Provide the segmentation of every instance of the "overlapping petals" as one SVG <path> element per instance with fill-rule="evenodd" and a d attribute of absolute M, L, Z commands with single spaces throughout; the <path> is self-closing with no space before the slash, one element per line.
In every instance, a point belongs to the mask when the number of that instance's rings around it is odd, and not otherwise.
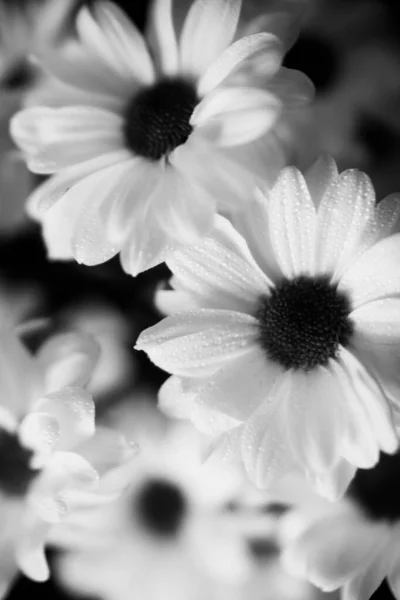
<path fill-rule="evenodd" d="M 352 170 L 339 174 L 333 160 L 323 156 L 304 176 L 293 168 L 284 169 L 267 199 L 258 194 L 252 209 L 241 215 L 241 235 L 223 218 L 217 219 L 212 233 L 201 244 L 177 251 L 167 262 L 172 271 L 171 290 L 160 290 L 157 303 L 162 310 L 175 313 L 140 335 L 137 344 L 159 366 L 173 375 L 174 384 L 165 383 L 160 394 L 161 407 L 172 415 L 190 419 L 203 431 L 214 437 L 213 447 L 241 457 L 251 477 L 263 487 L 288 470 L 301 468 L 316 488 L 331 497 L 343 494 L 356 468 L 369 468 L 377 463 L 380 451 L 393 454 L 399 446 L 393 416 L 398 409 L 399 383 L 396 361 L 400 351 L 399 304 L 400 282 L 400 235 L 394 232 L 400 209 L 400 198 L 392 195 L 375 208 L 374 190 L 367 175 Z M 303 276 L 327 277 L 349 300 L 349 319 L 353 328 L 349 339 L 326 364 L 307 370 L 287 369 L 270 359 L 260 343 L 257 312 L 260 300 L 268 296 L 280 281 Z"/>
<path fill-rule="evenodd" d="M 272 130 L 281 112 L 288 107 L 308 100 L 301 77 L 293 78 L 290 69 L 281 70 L 282 48 L 276 34 L 265 32 L 252 33 L 240 39 L 235 39 L 241 7 L 241 0 L 194 0 L 178 37 L 169 0 L 155 0 L 151 10 L 147 41 L 116 5 L 100 0 L 91 9 L 83 6 L 77 17 L 78 44 L 70 43 L 61 55 L 38 57 L 51 76 L 51 94 L 38 93 L 36 99 L 49 97 L 49 106 L 31 106 L 14 116 L 11 122 L 11 133 L 24 154 L 30 169 L 35 173 L 55 174 L 33 194 L 28 203 L 30 214 L 42 224 L 49 257 L 58 260 L 74 259 L 88 265 L 99 264 L 120 253 L 123 267 L 128 273 L 135 275 L 165 260 L 179 247 L 196 243 L 210 231 L 215 213 L 219 211 L 237 211 L 250 195 L 255 185 L 273 181 L 285 158 Z M 166 79 L 185 80 L 193 85 L 198 101 L 188 123 L 193 133 L 165 155 L 154 160 L 131 149 L 124 133 L 128 108 L 139 93 Z M 251 60 L 263 57 L 263 75 L 252 73 Z M 269 163 L 269 172 L 262 174 L 259 165 Z"/>

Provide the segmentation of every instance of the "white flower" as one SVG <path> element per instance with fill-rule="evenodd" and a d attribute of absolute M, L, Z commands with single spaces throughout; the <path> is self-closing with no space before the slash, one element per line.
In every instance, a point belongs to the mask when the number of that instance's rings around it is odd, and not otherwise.
<path fill-rule="evenodd" d="M 372 469 L 358 471 L 349 488 L 346 496 L 342 501 L 333 504 L 319 500 L 317 504 L 311 503 L 295 510 L 284 519 L 282 526 L 282 537 L 286 548 L 282 557 L 284 565 L 299 576 L 306 578 L 325 591 L 331 591 L 343 586 L 342 591 L 342 600 L 368 600 L 386 576 L 392 592 L 396 598 L 400 598 L 400 502 L 398 480 L 400 464 L 400 455 L 396 454 L 392 456 L 383 454 L 379 463 Z"/>
<path fill-rule="evenodd" d="M 229 510 L 230 503 L 239 501 L 248 485 L 241 472 L 228 465 L 203 464 L 201 437 L 191 426 L 166 421 L 152 409 L 134 409 L 132 399 L 117 417 L 141 445 L 132 473 L 127 473 L 128 489 L 116 502 L 107 504 L 98 510 L 75 511 L 54 533 L 53 543 L 67 550 L 59 565 L 58 571 L 62 581 L 70 588 L 84 595 L 94 595 L 107 600 L 124 600 L 132 597 L 132 590 L 140 600 L 157 600 L 161 598 L 180 600 L 208 598 L 236 598 L 243 586 L 250 585 L 256 570 L 247 533 L 254 533 L 254 518 Z M 253 597 L 258 598 L 261 588 L 253 590 Z M 249 520 L 251 528 L 244 525 Z M 268 568 L 266 559 L 263 566 Z"/>
<path fill-rule="evenodd" d="M 238 451 L 256 485 L 267 485 L 270 480 L 294 468 L 304 471 L 322 493 L 334 496 L 343 492 L 357 467 L 368 468 L 377 462 L 380 450 L 393 454 L 399 444 L 392 422 L 392 410 L 398 410 L 400 393 L 399 359 L 400 345 L 400 234 L 392 234 L 400 212 L 400 199 L 392 196 L 375 205 L 374 189 L 367 175 L 350 169 L 339 175 L 333 161 L 321 158 L 304 177 L 296 168 L 284 168 L 268 199 L 260 193 L 252 211 L 242 216 L 243 237 L 221 216 L 214 231 L 201 245 L 180 250 L 166 262 L 173 273 L 172 284 L 174 291 L 162 291 L 157 302 L 167 310 L 190 309 L 169 317 L 140 335 L 137 344 L 158 366 L 173 374 L 160 391 L 160 404 L 169 414 L 191 419 L 199 429 L 214 436 L 214 446 L 225 452 Z"/>
<path fill-rule="evenodd" d="M 102 1 L 95 4 L 92 11 L 82 8 L 76 21 L 82 47 L 67 48 L 64 56 L 43 58 L 44 66 L 66 84 L 52 101 L 52 107 L 32 107 L 17 114 L 10 123 L 13 137 L 26 155 L 29 168 L 38 173 L 56 174 L 32 196 L 29 204 L 31 216 L 41 221 L 50 258 L 71 259 L 89 265 L 104 262 L 121 251 L 122 264 L 128 273 L 135 274 L 163 261 L 175 247 L 196 241 L 209 230 L 216 210 L 235 210 L 246 198 L 263 165 L 268 164 L 272 177 L 282 165 L 282 156 L 274 134 L 267 135 L 287 104 L 304 100 L 309 94 L 310 83 L 307 78 L 280 68 L 282 53 L 277 37 L 268 33 L 255 34 L 233 42 L 241 6 L 241 0 L 196 0 L 189 10 L 178 41 L 173 24 L 170 0 L 156 0 L 152 11 L 147 44 L 137 29 L 114 4 Z M 235 85 L 235 73 L 242 72 L 250 59 L 260 53 L 265 57 L 264 89 L 252 84 L 251 71 Z"/>
<path fill-rule="evenodd" d="M 71 504 L 78 503 L 80 494 L 97 486 L 98 479 L 122 459 L 124 451 L 117 438 L 105 430 L 95 434 L 93 398 L 84 389 L 98 358 L 98 347 L 90 337 L 77 334 L 56 335 L 43 345 L 34 357 L 28 352 L 13 332 L 3 331 L 0 337 L 0 500 L 1 506 L 0 551 L 0 594 L 6 592 L 19 567 L 28 577 L 40 581 L 48 578 L 48 569 L 44 553 L 44 544 L 51 526 L 63 519 Z"/>

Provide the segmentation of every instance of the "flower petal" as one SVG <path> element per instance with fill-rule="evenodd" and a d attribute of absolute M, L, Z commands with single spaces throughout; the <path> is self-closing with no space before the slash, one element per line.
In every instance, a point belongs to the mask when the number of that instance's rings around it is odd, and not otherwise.
<path fill-rule="evenodd" d="M 244 425 L 241 441 L 241 451 L 244 464 L 250 478 L 257 487 L 266 487 L 295 467 L 295 461 L 288 442 L 288 434 L 286 425 L 289 408 L 288 401 L 291 384 L 291 373 L 287 372 L 284 376 L 277 378 L 269 394 L 261 406 Z"/>
<path fill-rule="evenodd" d="M 68 450 L 76 446 L 93 435 L 95 430 L 94 417 L 94 403 L 91 395 L 80 387 L 76 387 L 70 386 L 56 392 L 49 393 L 38 401 L 35 406 L 35 410 L 56 421 L 59 429 L 59 436 L 56 442 L 56 450 Z"/>
<path fill-rule="evenodd" d="M 218 146 L 227 147 L 245 144 L 261 136 L 271 128 L 279 117 L 281 106 L 280 100 L 275 96 L 263 90 L 233 87 L 233 88 L 218 89 L 212 94 L 207 96 L 197 107 L 192 115 L 191 120 L 196 126 L 207 134 Z"/>
<path fill-rule="evenodd" d="M 195 0 L 189 10 L 183 26 L 180 42 L 180 58 L 181 68 L 186 74 L 198 77 L 204 73 L 207 69 L 231 43 L 235 33 L 241 9 L 241 0 Z M 206 38 L 208 44 L 203 44 Z"/>
<path fill-rule="evenodd" d="M 352 258 L 365 228 L 375 209 L 375 194 L 370 178 L 364 173 L 354 170 L 347 170 L 333 180 L 322 199 L 318 210 L 317 265 L 318 273 L 333 273 L 336 280 Z"/>
<path fill-rule="evenodd" d="M 380 585 L 388 573 L 388 558 L 385 551 L 387 549 L 383 549 L 380 556 L 375 558 L 368 566 L 367 568 L 358 573 L 343 587 L 342 596 L 343 600 L 368 600 Z M 393 586 L 390 583 L 392 590 L 394 590 Z M 389 576 L 389 582 L 391 582 L 391 578 Z"/>
<path fill-rule="evenodd" d="M 182 290 L 193 294 L 195 298 L 201 298 L 202 305 L 254 313 L 261 296 L 267 294 L 272 284 L 252 260 L 244 241 L 238 233 L 223 219 L 217 219 L 214 231 L 199 245 L 181 249 L 176 252 L 168 259 L 167 264 L 181 284 Z"/>
<path fill-rule="evenodd" d="M 23 573 L 32 580 L 40 582 L 46 581 L 50 574 L 45 555 L 44 547 L 49 528 L 49 524 L 44 522 L 40 519 L 34 519 L 33 516 L 31 522 L 24 525 L 24 536 L 19 541 L 16 551 L 16 555 L 18 564 Z"/>
<path fill-rule="evenodd" d="M 270 65 L 269 72 L 271 77 L 279 68 L 282 56 L 279 41 L 274 35 L 267 33 L 257 33 L 238 40 L 226 49 L 209 67 L 201 77 L 197 86 L 197 91 L 200 97 L 202 97 L 209 93 L 223 81 L 232 73 L 241 66 L 242 63 L 257 53 L 264 53 L 265 59 L 265 63 Z M 201 44 L 204 46 L 204 37 Z M 209 0 L 211 4 L 215 0 Z"/>
<path fill-rule="evenodd" d="M 333 183 L 339 175 L 335 160 L 331 157 L 327 155 L 324 155 L 317 160 L 305 173 L 305 179 L 312 199 L 316 209 L 318 209 L 325 194 L 326 194 L 327 190 Z"/>
<path fill-rule="evenodd" d="M 88 52 L 95 58 L 100 58 L 110 69 L 115 71 L 126 80 L 137 78 L 145 84 L 151 84 L 154 79 L 154 72 L 151 60 L 142 36 L 133 24 L 117 6 L 109 2 L 101 1 L 94 7 L 95 19 L 87 7 L 80 8 L 76 24 L 79 35 Z"/>
<path fill-rule="evenodd" d="M 292 376 L 292 384 L 288 402 L 290 406 L 287 417 L 288 435 L 294 454 L 301 464 L 306 472 L 320 472 L 324 473 L 332 470 L 339 460 L 342 448 L 343 438 L 346 433 L 346 407 L 342 397 L 342 391 L 334 375 L 328 368 L 316 367 L 310 372 L 296 371 Z"/>
<path fill-rule="evenodd" d="M 115 151 L 78 164 L 62 171 L 51 177 L 35 189 L 28 200 L 27 210 L 29 215 L 35 219 L 40 220 L 44 213 L 60 200 L 67 191 L 86 176 L 115 164 L 121 163 L 130 158 L 130 153 L 126 150 Z"/>
<path fill-rule="evenodd" d="M 340 352 L 340 357 L 338 361 L 332 363 L 333 368 L 342 370 L 347 378 L 347 384 L 338 370 L 335 371 L 342 384 L 344 396 L 348 405 L 348 413 L 352 420 L 349 438 L 346 444 L 347 459 L 357 466 L 363 468 L 370 468 L 378 461 L 379 457 L 374 446 L 378 443 L 378 448 L 389 454 L 395 453 L 399 444 L 394 425 L 389 403 L 377 381 L 369 374 L 367 370 L 351 352 L 343 348 Z M 361 453 L 359 457 L 355 456 L 351 457 L 351 446 L 358 456 L 357 450 L 353 446 L 354 442 Z M 370 431 L 368 443 L 368 431 Z"/>
<path fill-rule="evenodd" d="M 146 351 L 152 361 L 161 368 L 171 373 L 184 376 L 198 376 L 215 372 L 219 368 L 227 361 L 247 353 L 254 344 L 257 333 L 256 326 L 256 319 L 248 315 L 231 311 L 204 309 L 185 312 L 165 318 L 162 322 L 142 332 L 134 348 Z"/>
<path fill-rule="evenodd" d="M 375 525 L 362 521 L 358 515 L 352 509 L 338 511 L 329 516 L 318 520 L 302 534 L 285 552 L 283 556 L 284 565 L 295 575 L 305 578 L 325 591 L 331 591 L 341 586 L 351 579 L 364 565 L 369 563 L 377 556 L 384 546 L 387 539 L 386 531 L 379 524 Z"/>
<path fill-rule="evenodd" d="M 383 343 L 391 343 L 400 346 L 400 298 L 385 298 L 364 304 L 352 312 L 350 316 L 355 325 L 356 331 L 367 338 L 370 337 L 372 341 Z"/>
<path fill-rule="evenodd" d="M 46 459 L 52 452 L 60 437 L 60 429 L 58 421 L 55 417 L 44 412 L 34 412 L 26 415 L 19 427 L 19 437 L 22 445 L 34 451 L 37 455 L 34 466 L 36 468 L 42 467 L 42 461 Z"/>
<path fill-rule="evenodd" d="M 61 169 L 67 168 L 106 154 L 122 149 L 123 144 L 121 134 L 122 118 L 112 112 L 93 107 L 74 106 L 60 108 L 34 107 L 26 109 L 14 115 L 10 123 L 10 131 L 15 141 L 28 156 L 28 166 L 30 170 L 39 173 L 53 173 Z"/>
<path fill-rule="evenodd" d="M 177 74 L 179 62 L 178 46 L 172 16 L 172 0 L 154 0 L 151 7 L 149 31 L 147 36 L 154 55 L 156 64 L 160 66 L 161 72 L 165 75 L 172 76 Z"/>
<path fill-rule="evenodd" d="M 42 346 L 37 354 L 37 358 L 45 374 L 45 393 L 54 392 L 66 386 L 83 386 L 87 384 L 97 363 L 100 352 L 100 348 L 98 344 L 90 334 L 67 333 L 55 336 Z"/>
<path fill-rule="evenodd" d="M 400 246 L 400 234 L 395 234 L 378 242 L 363 254 L 359 260 L 358 260 L 348 268 L 339 282 L 338 290 L 343 291 L 349 294 L 352 302 L 353 310 L 368 302 L 389 296 L 400 295 L 400 270 L 399 266 Z"/>
<path fill-rule="evenodd" d="M 288 167 L 282 171 L 270 194 L 269 213 L 269 231 L 273 249 L 278 263 L 283 273 L 287 277 L 292 278 L 302 274 L 314 275 L 315 255 L 316 215 L 314 206 L 304 178 L 296 168 Z"/>
<path fill-rule="evenodd" d="M 269 361 L 261 349 L 256 347 L 242 356 L 230 360 L 205 382 L 195 395 L 193 401 L 197 406 L 208 407 L 218 411 L 240 421 L 246 421 L 258 409 L 270 392 L 277 378 L 282 375 L 284 369 Z"/>

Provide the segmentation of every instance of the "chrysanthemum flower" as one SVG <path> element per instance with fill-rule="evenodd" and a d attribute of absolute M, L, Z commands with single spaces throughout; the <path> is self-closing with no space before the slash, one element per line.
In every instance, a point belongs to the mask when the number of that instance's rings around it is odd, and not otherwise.
<path fill-rule="evenodd" d="M 190 308 L 167 318 L 141 334 L 136 344 L 160 367 L 173 374 L 160 391 L 160 405 L 171 414 L 190 419 L 205 432 L 216 435 L 215 446 L 227 451 L 238 450 L 252 478 L 259 486 L 294 468 L 304 471 L 321 492 L 333 496 L 343 491 L 354 473 L 355 467 L 370 468 L 377 462 L 380 450 L 393 454 L 399 445 L 392 421 L 392 410 L 397 410 L 400 387 L 398 360 L 400 348 L 400 264 L 400 234 L 391 235 L 400 213 L 400 198 L 390 196 L 375 206 L 374 190 L 367 175 L 350 169 L 339 175 L 333 161 L 321 158 L 304 177 L 296 168 L 284 168 L 268 199 L 260 193 L 252 211 L 242 218 L 243 237 L 221 216 L 213 233 L 200 245 L 178 251 L 167 263 L 173 273 L 173 291 L 164 291 L 157 301 L 167 309 Z"/>
<path fill-rule="evenodd" d="M 298 575 L 306 578 L 327 592 L 343 586 L 342 593 L 343 600 L 368 600 L 386 577 L 395 598 L 400 598 L 400 502 L 398 481 L 400 465 L 400 454 L 391 455 L 382 454 L 379 463 L 372 469 L 357 471 L 344 499 L 336 504 L 318 502 L 318 506 L 306 505 L 287 516 L 283 523 L 283 531 L 287 546 L 283 556 L 284 564 Z"/>
<path fill-rule="evenodd" d="M 3 332 L 0 338 L 0 387 L 1 393 L 0 416 L 0 499 L 1 505 L 0 552 L 0 593 L 6 592 L 19 567 L 30 578 L 41 581 L 48 577 L 48 569 L 44 554 L 44 544 L 52 524 L 59 522 L 68 511 L 70 502 L 77 502 L 82 491 L 96 487 L 100 474 L 104 473 L 122 458 L 125 450 L 119 446 L 119 438 L 102 431 L 99 437 L 95 434 L 93 399 L 84 389 L 98 356 L 97 344 L 90 337 L 77 334 L 65 334 L 53 337 L 41 347 L 37 355 L 31 356 L 13 332 Z M 103 445 L 103 455 L 97 451 L 99 442 Z M 94 457 L 93 465 L 88 461 L 88 457 Z"/>
<path fill-rule="evenodd" d="M 94 595 L 107 600 L 123 600 L 132 596 L 132 589 L 142 600 L 154 600 L 162 597 L 183 600 L 203 598 L 231 598 L 236 586 L 246 583 L 251 573 L 252 557 L 249 540 L 244 533 L 243 516 L 233 514 L 228 507 L 240 496 L 248 484 L 242 473 L 229 465 L 204 464 L 202 458 L 202 438 L 190 424 L 169 422 L 153 409 L 137 409 L 131 400 L 117 415 L 125 430 L 129 428 L 139 443 L 140 450 L 131 473 L 126 472 L 128 485 L 124 494 L 115 501 L 95 509 L 89 505 L 85 510 L 73 512 L 54 532 L 52 542 L 67 551 L 58 568 L 61 579 L 70 588 L 84 595 Z"/>
<path fill-rule="evenodd" d="M 82 46 L 70 56 L 44 57 L 43 65 L 66 84 L 49 107 L 32 107 L 16 115 L 10 124 L 13 137 L 26 155 L 29 168 L 36 173 L 56 174 L 33 195 L 29 205 L 31 215 L 43 223 L 45 237 L 50 257 L 58 259 L 71 259 L 89 265 L 104 262 L 120 251 L 123 267 L 133 275 L 163 261 L 169 252 L 181 244 L 194 243 L 210 229 L 215 211 L 235 210 L 248 196 L 262 164 L 268 164 L 273 176 L 282 165 L 282 156 L 274 135 L 267 135 L 281 112 L 291 103 L 305 100 L 310 90 L 309 80 L 295 71 L 280 70 L 282 52 L 277 37 L 269 33 L 254 34 L 233 42 L 241 7 L 241 0 L 196 0 L 190 8 L 178 39 L 173 23 L 170 0 L 156 0 L 153 7 L 147 43 L 137 29 L 114 4 L 101 1 L 94 5 L 92 12 L 85 6 L 78 15 L 77 28 Z M 251 70 L 246 78 L 244 67 L 251 58 L 261 54 L 265 57 L 264 90 L 252 83 Z M 237 85 L 233 78 L 240 70 L 244 74 Z"/>

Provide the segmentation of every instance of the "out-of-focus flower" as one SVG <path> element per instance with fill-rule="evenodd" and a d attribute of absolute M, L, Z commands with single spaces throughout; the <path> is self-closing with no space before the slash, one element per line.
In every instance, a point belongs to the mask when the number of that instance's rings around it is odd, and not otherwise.
<path fill-rule="evenodd" d="M 27 93 L 32 91 L 40 79 L 38 67 L 30 60 L 31 53 L 47 53 L 53 51 L 62 38 L 67 19 L 75 2 L 71 0 L 32 0 L 26 3 L 0 1 L 0 209 L 1 213 L 0 232 L 13 232 L 27 222 L 25 211 L 26 200 L 34 187 L 34 177 L 27 169 L 22 154 L 14 145 L 9 134 L 9 120 L 21 107 L 24 103 Z"/>
<path fill-rule="evenodd" d="M 398 480 L 400 464 L 400 454 L 394 455 L 382 454 L 379 463 L 371 469 L 358 471 L 349 487 L 346 495 L 342 501 L 334 504 L 325 502 L 320 498 L 305 504 L 282 519 L 283 542 L 286 546 L 283 556 L 283 562 L 288 568 L 299 576 L 307 578 L 315 585 L 326 591 L 334 590 L 343 586 L 342 595 L 343 600 L 368 600 L 386 576 L 395 598 L 400 598 L 400 502 Z"/>
<path fill-rule="evenodd" d="M 78 502 L 79 494 L 96 487 L 99 477 L 125 456 L 125 449 L 119 436 L 112 437 L 111 432 L 101 431 L 95 435 L 94 406 L 91 395 L 84 389 L 98 357 L 98 347 L 89 336 L 74 334 L 55 336 L 43 345 L 34 357 L 28 352 L 13 332 L 3 331 L 0 338 L 0 389 L 1 393 L 0 416 L 0 500 L 1 504 L 0 563 L 0 592 L 5 593 L 19 567 L 29 578 L 41 581 L 48 577 L 48 569 L 44 554 L 44 544 L 50 528 L 67 514 L 70 502 Z"/>
<path fill-rule="evenodd" d="M 87 389 L 96 397 L 96 403 L 116 392 L 125 390 L 132 385 L 136 375 L 135 363 L 132 357 L 132 344 L 126 322 L 121 314 L 105 303 L 88 302 L 80 305 L 71 306 L 60 315 L 60 320 L 69 329 L 75 329 L 93 336 L 100 347 L 100 354 L 99 359 L 94 369 Z"/>
<path fill-rule="evenodd" d="M 134 275 L 161 262 L 178 246 L 195 242 L 210 229 L 215 211 L 234 211 L 246 200 L 255 182 L 268 175 L 273 179 L 282 164 L 282 155 L 275 136 L 269 132 L 287 103 L 307 101 L 311 86 L 307 78 L 280 68 L 282 52 L 278 38 L 270 33 L 254 34 L 233 42 L 241 8 L 241 0 L 195 0 L 186 17 L 178 40 L 173 24 L 170 0 L 156 0 L 153 6 L 147 44 L 132 22 L 111 2 L 97 2 L 91 11 L 85 6 L 78 15 L 77 28 L 82 46 L 57 57 L 43 57 L 43 65 L 67 85 L 70 93 L 58 92 L 59 102 L 52 101 L 52 107 L 33 107 L 16 115 L 10 124 L 13 137 L 26 155 L 29 167 L 33 172 L 57 174 L 36 191 L 29 204 L 30 214 L 41 222 L 50 257 L 57 259 L 72 259 L 88 265 L 104 262 L 121 251 L 122 264 L 126 271 Z M 257 55 L 263 56 L 263 89 L 245 69 Z"/>
<path fill-rule="evenodd" d="M 333 497 L 343 492 L 357 467 L 370 468 L 377 462 L 380 450 L 393 454 L 399 445 L 391 413 L 398 410 L 400 384 L 398 364 L 399 350 L 400 234 L 392 234 L 400 213 L 400 200 L 397 196 L 388 197 L 375 207 L 375 193 L 367 175 L 351 169 L 339 175 L 334 161 L 322 158 L 303 176 L 296 168 L 284 168 L 268 198 L 259 193 L 253 209 L 241 218 L 243 237 L 221 216 L 213 233 L 200 245 L 180 250 L 166 262 L 173 273 L 172 290 L 159 293 L 158 304 L 166 310 L 182 310 L 142 333 L 136 347 L 147 352 L 153 362 L 173 375 L 160 390 L 160 406 L 170 415 L 190 419 L 201 430 L 214 436 L 213 445 L 224 453 L 238 453 L 255 483 L 261 486 L 295 468 L 302 469 L 320 492 Z"/>
<path fill-rule="evenodd" d="M 248 485 L 242 473 L 229 465 L 203 463 L 201 436 L 191 426 L 170 422 L 149 407 L 132 403 L 114 411 L 124 431 L 129 430 L 142 448 L 135 461 L 135 468 L 129 476 L 130 485 L 118 501 L 93 511 L 91 507 L 80 513 L 76 512 L 56 530 L 53 541 L 68 551 L 60 560 L 58 571 L 62 581 L 71 589 L 82 595 L 93 595 L 110 600 L 121 600 L 132 597 L 132 591 L 143 600 L 155 600 L 161 598 L 180 600 L 207 598 L 244 598 L 244 590 L 252 590 L 254 598 L 262 598 L 267 579 L 255 565 L 249 535 L 255 532 L 254 517 L 230 510 L 230 505 L 241 498 Z M 264 541 L 265 554 L 264 567 L 269 570 L 269 558 L 274 565 L 270 570 L 271 587 L 285 589 L 284 581 L 278 576 L 277 553 L 271 549 L 271 528 L 264 526 L 264 540 L 260 534 L 258 549 Z M 288 576 L 289 588 L 293 594 L 293 581 Z M 115 417 L 110 421 L 116 425 Z"/>

